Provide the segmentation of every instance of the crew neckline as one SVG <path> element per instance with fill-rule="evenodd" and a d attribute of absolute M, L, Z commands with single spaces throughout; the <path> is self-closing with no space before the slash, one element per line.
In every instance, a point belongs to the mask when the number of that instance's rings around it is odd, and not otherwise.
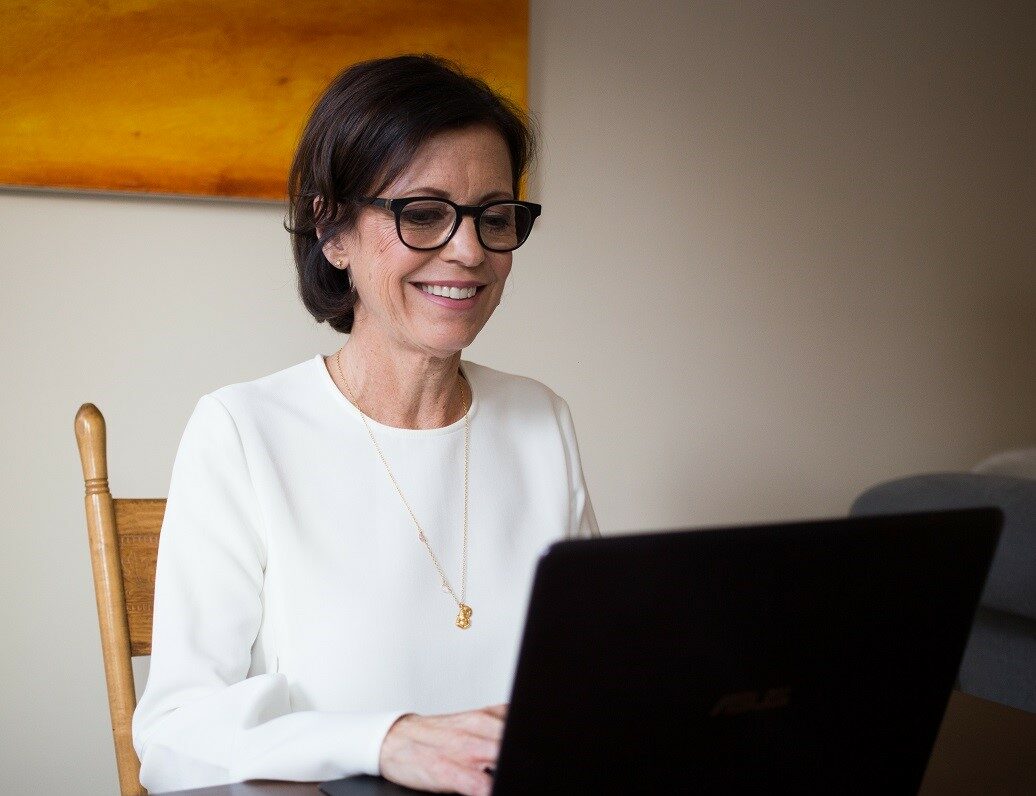
<path fill-rule="evenodd" d="M 433 436 L 463 431 L 465 424 L 463 416 L 453 423 L 446 426 L 428 429 L 410 429 L 385 425 L 361 412 L 343 393 L 334 381 L 324 359 L 324 354 L 318 353 L 311 361 L 320 370 L 320 377 L 331 393 L 335 401 L 360 423 L 364 418 L 377 432 L 407 436 Z M 471 402 L 467 412 L 468 423 L 473 421 L 479 409 L 479 391 L 472 378 L 472 370 L 467 362 L 461 360 L 460 370 L 468 384 L 471 392 Z"/>

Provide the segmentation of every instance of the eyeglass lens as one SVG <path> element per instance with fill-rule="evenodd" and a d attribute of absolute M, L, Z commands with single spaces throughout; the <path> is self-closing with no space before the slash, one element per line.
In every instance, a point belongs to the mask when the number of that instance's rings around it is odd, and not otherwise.
<path fill-rule="evenodd" d="M 431 249 L 445 244 L 456 224 L 456 211 L 449 203 L 432 200 L 422 200 L 406 204 L 399 214 L 399 230 L 402 241 L 409 246 L 424 249 Z M 488 249 L 498 251 L 510 251 L 521 245 L 529 235 L 533 220 L 529 209 L 519 204 L 502 203 L 492 205 L 482 212 L 478 224 L 478 231 L 482 244 Z"/>

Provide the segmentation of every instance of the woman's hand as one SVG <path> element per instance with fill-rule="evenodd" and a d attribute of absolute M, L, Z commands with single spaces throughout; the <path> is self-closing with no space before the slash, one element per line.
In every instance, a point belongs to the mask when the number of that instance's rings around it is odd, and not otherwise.
<path fill-rule="evenodd" d="M 392 726 L 386 735 L 380 751 L 380 770 L 383 777 L 398 784 L 421 790 L 437 792 L 456 792 L 465 796 L 490 796 L 493 778 L 485 770 L 495 768 L 508 705 L 503 704 L 466 712 L 436 716 L 404 715 Z"/>

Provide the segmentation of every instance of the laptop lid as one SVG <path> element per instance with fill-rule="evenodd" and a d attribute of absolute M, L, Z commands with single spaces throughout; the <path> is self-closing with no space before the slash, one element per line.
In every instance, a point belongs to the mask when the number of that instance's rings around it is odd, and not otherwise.
<path fill-rule="evenodd" d="M 685 792 L 917 793 L 957 670 L 1003 519 L 997 509 L 969 510 L 620 536 L 556 543 L 542 556 L 536 572 L 495 781 L 494 796 L 524 793 L 629 792 Z"/>

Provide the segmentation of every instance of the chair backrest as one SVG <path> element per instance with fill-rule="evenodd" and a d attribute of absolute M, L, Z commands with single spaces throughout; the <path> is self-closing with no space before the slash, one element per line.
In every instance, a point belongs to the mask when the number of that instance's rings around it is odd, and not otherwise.
<path fill-rule="evenodd" d="M 850 509 L 850 515 L 893 513 L 995 505 L 1003 511 L 1004 523 L 999 545 L 989 573 L 958 676 L 960 689 L 970 694 L 1036 713 L 1036 479 L 986 473 L 930 473 L 895 479 L 872 487 L 857 498 Z"/>
<path fill-rule="evenodd" d="M 1001 612 L 1018 615 L 1036 623 L 1036 479 L 987 474 L 963 473 L 932 473 L 899 478 L 872 487 L 858 497 L 850 509 L 850 515 L 891 513 L 987 506 L 996 506 L 1004 512 L 1004 523 L 999 545 L 990 570 L 981 601 L 982 605 Z"/>
<path fill-rule="evenodd" d="M 126 796 L 146 794 L 139 782 L 139 762 L 132 744 L 132 717 L 136 702 L 131 658 L 150 654 L 155 569 L 159 536 L 165 508 L 165 499 L 113 499 L 108 484 L 105 420 L 95 405 L 87 403 L 81 406 L 75 417 L 75 430 L 85 483 L 85 509 L 107 687 L 121 795 Z"/>

